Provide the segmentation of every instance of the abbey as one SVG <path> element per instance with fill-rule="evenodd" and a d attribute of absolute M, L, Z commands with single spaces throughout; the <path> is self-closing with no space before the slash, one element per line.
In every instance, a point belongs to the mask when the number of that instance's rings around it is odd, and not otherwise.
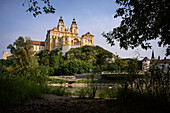
<path fill-rule="evenodd" d="M 75 20 L 75 18 L 74 17 L 69 30 L 68 26 L 67 29 L 62 18 L 62 16 L 61 15 L 57 26 L 52 29 L 47 31 L 46 37 L 45 41 L 32 41 L 33 49 L 33 50 L 35 54 L 38 53 L 43 50 L 51 50 L 49 51 L 56 49 L 56 48 L 60 48 L 63 55 L 72 48 L 80 47 L 86 45 L 94 46 L 93 45 L 93 41 L 94 35 L 90 34 L 90 32 L 88 32 L 80 37 L 78 35 L 78 29 L 77 24 Z M 3 59 L 7 59 L 9 56 L 7 51 L 4 51 L 3 54 Z"/>
<path fill-rule="evenodd" d="M 80 47 L 85 45 L 89 45 L 93 46 L 93 39 L 94 35 L 90 34 L 90 32 L 88 32 L 80 37 L 78 35 L 78 29 L 77 24 L 75 20 L 75 18 L 74 17 L 70 28 L 71 29 L 67 28 L 66 27 L 62 18 L 62 16 L 61 15 L 57 26 L 58 27 L 54 27 L 53 29 L 47 31 L 45 42 L 45 48 L 43 49 L 47 50 L 51 50 L 49 51 L 56 49 L 56 48 L 60 48 L 62 50 L 63 54 L 68 51 L 72 48 Z"/>

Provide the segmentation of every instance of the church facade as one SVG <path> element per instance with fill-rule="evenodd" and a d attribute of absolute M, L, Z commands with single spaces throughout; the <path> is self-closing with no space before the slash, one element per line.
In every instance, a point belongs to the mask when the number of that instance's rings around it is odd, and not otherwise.
<path fill-rule="evenodd" d="M 93 45 L 93 39 L 94 35 L 90 34 L 90 32 L 88 32 L 80 37 L 78 35 L 78 29 L 77 24 L 75 20 L 75 18 L 74 17 L 70 28 L 66 27 L 62 18 L 62 16 L 61 15 L 57 26 L 58 27 L 54 27 L 53 29 L 47 31 L 45 42 L 45 50 L 51 50 L 49 51 L 56 49 L 56 48 L 60 48 L 62 50 L 63 54 L 68 51 L 72 48 L 80 47 L 86 45 L 94 46 Z"/>
<path fill-rule="evenodd" d="M 60 48 L 63 55 L 72 48 L 80 47 L 86 45 L 94 46 L 93 45 L 93 41 L 94 35 L 93 35 L 89 32 L 88 32 L 80 37 L 78 35 L 78 29 L 77 24 L 75 18 L 73 18 L 73 20 L 71 24 L 71 27 L 69 28 L 65 26 L 62 16 L 61 15 L 57 26 L 52 29 L 48 30 L 46 36 L 45 41 L 32 41 L 33 48 L 32 48 L 35 54 L 38 53 L 43 50 L 55 50 L 56 48 Z M 7 59 L 9 56 L 7 51 L 3 51 L 3 59 Z"/>

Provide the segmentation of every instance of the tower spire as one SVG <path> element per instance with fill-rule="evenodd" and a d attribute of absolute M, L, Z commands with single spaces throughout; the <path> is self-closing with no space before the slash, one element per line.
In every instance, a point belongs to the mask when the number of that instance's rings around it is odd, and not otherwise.
<path fill-rule="evenodd" d="M 60 15 L 60 17 L 59 21 L 62 21 L 63 23 L 62 15 Z"/>
<path fill-rule="evenodd" d="M 72 23 L 76 23 L 75 18 L 73 15 L 73 19 Z"/>
<path fill-rule="evenodd" d="M 154 50 L 152 50 L 152 56 L 151 58 L 153 61 L 154 57 Z"/>

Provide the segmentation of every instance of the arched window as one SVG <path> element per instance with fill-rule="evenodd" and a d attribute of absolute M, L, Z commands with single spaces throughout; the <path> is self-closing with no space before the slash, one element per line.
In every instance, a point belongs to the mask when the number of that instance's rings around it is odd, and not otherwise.
<path fill-rule="evenodd" d="M 74 29 L 74 33 L 76 33 L 76 29 Z"/>
<path fill-rule="evenodd" d="M 63 31 L 63 27 L 61 27 L 61 31 Z"/>

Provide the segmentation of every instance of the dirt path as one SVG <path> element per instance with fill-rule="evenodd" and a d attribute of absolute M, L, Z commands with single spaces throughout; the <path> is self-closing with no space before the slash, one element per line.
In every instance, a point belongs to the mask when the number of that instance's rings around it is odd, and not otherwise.
<path fill-rule="evenodd" d="M 112 100 L 96 99 L 79 99 L 67 97 L 53 95 L 51 94 L 46 94 L 43 99 L 33 99 L 23 103 L 23 104 L 13 106 L 8 112 L 11 113 L 166 113 L 168 109 L 166 109 L 158 107 L 155 108 L 154 106 L 146 106 L 139 104 L 131 104 L 133 103 L 128 104 L 120 103 L 116 101 Z"/>

